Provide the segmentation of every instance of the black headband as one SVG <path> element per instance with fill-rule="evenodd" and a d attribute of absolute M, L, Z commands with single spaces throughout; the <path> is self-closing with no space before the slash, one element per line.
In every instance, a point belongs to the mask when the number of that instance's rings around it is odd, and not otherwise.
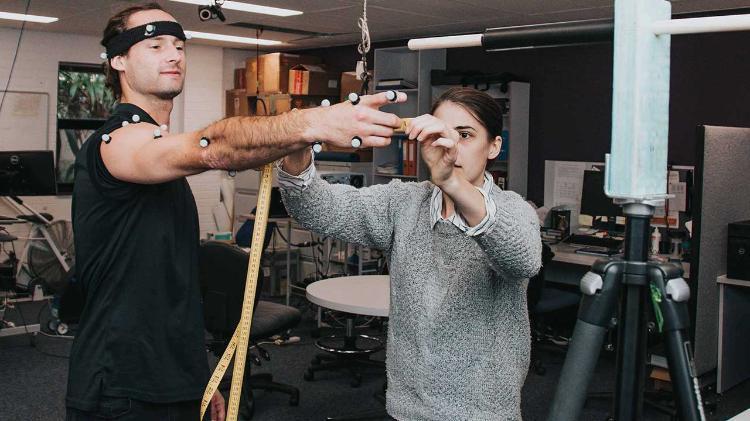
<path fill-rule="evenodd" d="M 106 45 L 106 56 L 110 59 L 127 52 L 130 47 L 141 41 L 158 36 L 167 35 L 175 36 L 183 41 L 186 41 L 186 36 L 180 24 L 173 21 L 157 21 L 129 29 L 117 35 L 108 41 Z"/>

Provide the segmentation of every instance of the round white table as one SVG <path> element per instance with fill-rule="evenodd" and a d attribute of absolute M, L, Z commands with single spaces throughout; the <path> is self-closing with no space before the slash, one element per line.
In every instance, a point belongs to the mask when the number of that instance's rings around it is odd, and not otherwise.
<path fill-rule="evenodd" d="M 388 317 L 390 306 L 390 277 L 386 275 L 366 275 L 364 276 L 352 276 L 327 279 L 315 282 L 307 286 L 306 291 L 307 300 L 324 308 L 360 315 L 384 317 Z"/>
<path fill-rule="evenodd" d="M 306 381 L 313 381 L 315 372 L 343 369 L 349 370 L 354 377 L 351 383 L 352 387 L 358 387 L 361 383 L 361 374 L 354 368 L 373 367 L 384 369 L 384 362 L 369 359 L 371 354 L 383 349 L 383 343 L 379 338 L 354 333 L 354 323 L 356 315 L 388 317 L 390 306 L 390 277 L 386 275 L 367 275 L 332 278 L 314 282 L 306 287 L 306 296 L 309 301 L 321 307 L 346 313 L 346 330 L 344 335 L 332 335 L 316 340 L 316 346 L 327 353 L 316 356 L 303 376 Z"/>

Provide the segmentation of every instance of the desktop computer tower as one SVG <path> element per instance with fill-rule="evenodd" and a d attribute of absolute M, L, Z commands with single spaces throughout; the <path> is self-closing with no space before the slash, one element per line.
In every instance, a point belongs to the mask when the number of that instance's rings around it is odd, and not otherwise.
<path fill-rule="evenodd" d="M 750 220 L 746 221 L 735 222 L 728 225 L 727 273 L 727 277 L 734 279 L 745 280 L 750 281 Z"/>

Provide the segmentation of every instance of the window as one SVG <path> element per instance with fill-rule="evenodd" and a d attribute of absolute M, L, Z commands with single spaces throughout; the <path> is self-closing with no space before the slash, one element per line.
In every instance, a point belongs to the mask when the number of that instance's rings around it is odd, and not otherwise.
<path fill-rule="evenodd" d="M 113 93 L 106 85 L 106 78 L 101 65 L 60 63 L 58 77 L 57 119 L 56 164 L 57 174 L 58 192 L 63 194 L 72 192 L 74 173 L 73 165 L 77 154 L 82 144 L 95 130 L 99 128 L 108 117 L 115 104 L 115 99 Z"/>

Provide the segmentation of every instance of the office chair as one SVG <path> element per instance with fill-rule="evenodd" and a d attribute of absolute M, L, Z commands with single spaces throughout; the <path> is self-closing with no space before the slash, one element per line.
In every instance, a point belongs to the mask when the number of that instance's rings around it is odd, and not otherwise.
<path fill-rule="evenodd" d="M 545 325 L 543 320 L 544 315 L 567 308 L 578 306 L 580 299 L 579 294 L 545 285 L 545 267 L 552 261 L 554 254 L 548 244 L 543 244 L 542 257 L 542 268 L 538 274 L 529 280 L 527 291 L 527 301 L 531 326 L 532 343 L 530 368 L 538 375 L 543 375 L 547 372 L 542 361 L 539 357 L 539 347 L 544 335 Z"/>
<path fill-rule="evenodd" d="M 248 254 L 235 246 L 219 242 L 209 241 L 201 244 L 199 254 L 199 275 L 203 300 L 205 326 L 213 338 L 206 347 L 219 358 L 228 344 L 240 319 L 248 265 Z M 262 282 L 259 282 L 256 290 L 254 311 L 250 336 L 251 345 L 265 360 L 270 360 L 270 355 L 255 342 L 283 333 L 299 324 L 301 313 L 295 308 L 271 302 L 259 300 Z M 256 389 L 281 392 L 290 395 L 289 405 L 296 406 L 299 402 L 299 389 L 289 385 L 274 382 L 271 374 L 250 374 L 249 364 L 243 382 L 243 392 L 241 410 L 242 419 L 250 418 L 253 407 L 251 390 Z M 248 361 L 256 365 L 261 365 L 260 357 L 252 352 L 248 352 Z M 264 250 L 270 241 L 272 232 L 268 231 L 264 243 Z M 223 388 L 227 388 L 229 384 L 229 379 L 222 381 Z"/>

